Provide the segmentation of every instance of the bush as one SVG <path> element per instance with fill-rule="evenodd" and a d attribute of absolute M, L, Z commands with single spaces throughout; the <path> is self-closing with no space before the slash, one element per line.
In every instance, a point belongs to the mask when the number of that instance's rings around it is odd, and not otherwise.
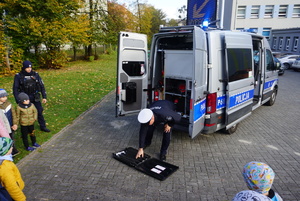
<path fill-rule="evenodd" d="M 59 69 L 65 66 L 68 60 L 67 53 L 64 51 L 53 50 L 51 51 L 47 51 L 41 54 L 40 56 L 39 63 L 41 68 L 54 69 Z"/>
<path fill-rule="evenodd" d="M 89 61 L 92 61 L 90 62 L 94 61 L 94 56 L 89 56 Z"/>

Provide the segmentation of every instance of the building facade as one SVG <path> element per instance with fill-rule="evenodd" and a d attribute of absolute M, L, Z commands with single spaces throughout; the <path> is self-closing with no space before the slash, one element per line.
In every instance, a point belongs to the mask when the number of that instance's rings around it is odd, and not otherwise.
<path fill-rule="evenodd" d="M 273 29 L 270 36 L 269 42 L 271 46 L 272 51 L 275 52 L 279 52 L 285 54 L 291 54 L 300 55 L 300 46 L 299 42 L 300 38 L 300 28 L 292 28 L 290 29 Z"/>
<path fill-rule="evenodd" d="M 223 0 L 224 5 L 223 24 L 223 29 L 236 30 L 252 29 L 257 31 L 257 33 L 263 35 L 268 38 L 273 51 L 296 54 L 300 54 L 300 46 L 299 42 L 300 32 L 300 1 L 298 0 L 250 0 Z"/>

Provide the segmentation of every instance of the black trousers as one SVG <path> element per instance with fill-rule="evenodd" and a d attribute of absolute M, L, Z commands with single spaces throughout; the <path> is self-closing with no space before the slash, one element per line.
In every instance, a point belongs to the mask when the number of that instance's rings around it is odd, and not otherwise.
<path fill-rule="evenodd" d="M 163 132 L 163 136 L 161 148 L 160 153 L 161 155 L 165 155 L 167 154 L 167 150 L 170 144 L 171 139 L 172 129 L 171 130 L 168 134 L 167 132 Z M 147 135 L 145 141 L 145 145 L 150 145 L 152 141 L 154 130 L 155 130 L 155 126 L 151 125 L 151 127 L 150 125 L 147 131 Z"/>
<path fill-rule="evenodd" d="M 21 126 L 21 130 L 23 143 L 26 149 L 29 147 L 28 136 L 29 133 L 30 137 L 30 138 L 33 146 L 34 143 L 36 143 L 36 137 L 34 133 L 34 125 L 30 125 L 32 126 Z"/>
<path fill-rule="evenodd" d="M 40 126 L 41 130 L 42 128 L 46 128 L 46 124 L 45 120 L 43 116 L 43 109 L 42 104 L 39 100 L 38 102 L 32 101 L 32 102 L 35 106 L 38 112 L 38 122 Z"/>

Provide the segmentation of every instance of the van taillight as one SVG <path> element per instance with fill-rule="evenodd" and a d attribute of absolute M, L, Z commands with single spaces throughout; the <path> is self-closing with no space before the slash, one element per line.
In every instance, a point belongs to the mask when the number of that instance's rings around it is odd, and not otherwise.
<path fill-rule="evenodd" d="M 216 112 L 217 95 L 217 94 L 218 93 L 212 93 L 210 94 L 207 95 L 206 112 L 209 114 Z"/>
<path fill-rule="evenodd" d="M 159 99 L 159 91 L 154 91 L 154 101 L 158 101 Z"/>

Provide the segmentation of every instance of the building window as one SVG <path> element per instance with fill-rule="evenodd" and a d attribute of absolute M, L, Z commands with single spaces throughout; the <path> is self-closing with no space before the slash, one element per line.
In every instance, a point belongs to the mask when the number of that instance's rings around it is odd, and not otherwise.
<path fill-rule="evenodd" d="M 299 37 L 295 37 L 294 40 L 293 47 L 293 51 L 297 51 L 298 47 Z"/>
<path fill-rule="evenodd" d="M 277 44 L 277 38 L 275 36 L 273 39 L 273 49 L 276 50 L 276 44 L 277 46 L 276 42 Z"/>
<path fill-rule="evenodd" d="M 279 10 L 278 17 L 281 18 L 286 18 L 287 14 L 287 11 L 288 5 L 280 5 Z"/>
<path fill-rule="evenodd" d="M 295 4 L 297 5 L 294 5 L 292 18 L 293 17 L 297 18 L 300 17 L 300 4 Z"/>
<path fill-rule="evenodd" d="M 289 50 L 290 44 L 290 37 L 287 37 L 286 39 L 285 50 Z"/>
<path fill-rule="evenodd" d="M 259 14 L 260 6 L 258 5 L 253 5 L 251 9 L 251 18 L 259 18 Z"/>
<path fill-rule="evenodd" d="M 266 5 L 265 7 L 265 11 L 264 18 L 272 18 L 273 17 L 273 13 L 274 7 L 273 5 Z"/>
<path fill-rule="evenodd" d="M 283 38 L 281 36 L 279 39 L 279 50 L 282 50 L 283 42 Z"/>
<path fill-rule="evenodd" d="M 263 28 L 262 35 L 268 38 L 270 36 L 271 28 Z"/>
<path fill-rule="evenodd" d="M 246 7 L 247 6 L 238 6 L 237 15 L 237 19 L 245 19 Z"/>

